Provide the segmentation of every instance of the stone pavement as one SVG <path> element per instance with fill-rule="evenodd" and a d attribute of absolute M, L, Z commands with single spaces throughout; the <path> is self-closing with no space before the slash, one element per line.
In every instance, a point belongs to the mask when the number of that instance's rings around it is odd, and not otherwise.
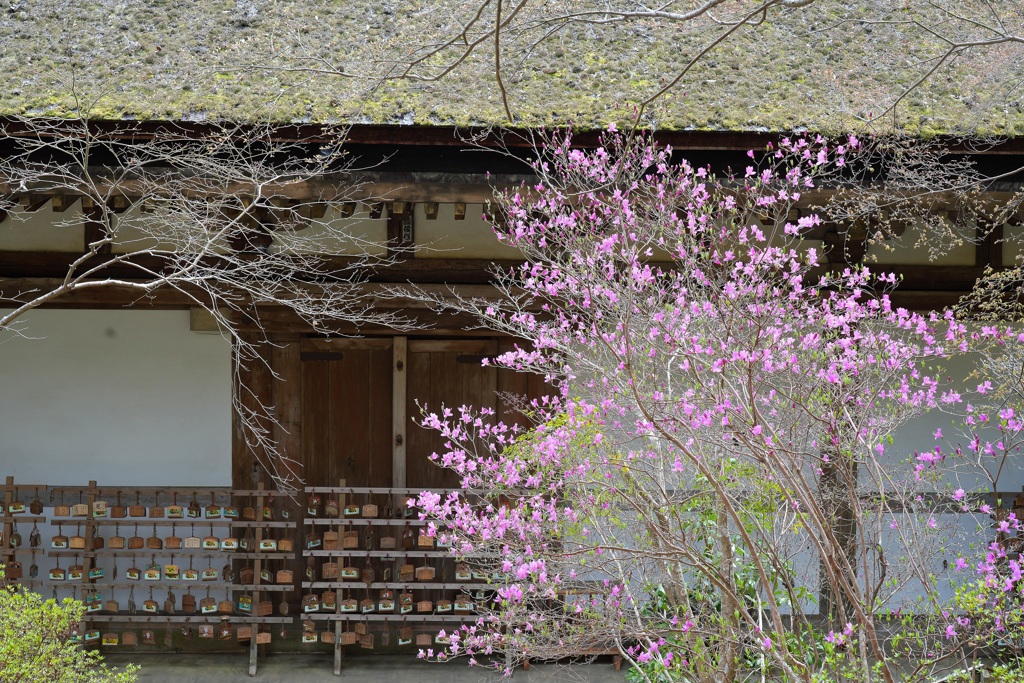
<path fill-rule="evenodd" d="M 480 668 L 471 668 L 463 661 L 441 664 L 420 662 L 406 655 L 396 656 L 383 655 L 350 657 L 343 660 L 341 677 L 333 676 L 333 658 L 329 656 L 305 655 L 271 655 L 260 658 L 257 677 L 248 677 L 248 657 L 242 654 L 192 655 L 137 654 L 133 655 L 104 655 L 110 665 L 119 667 L 130 661 L 142 666 L 138 683 L 338 683 L 342 681 L 365 683 L 476 683 L 500 680 L 493 673 Z M 614 670 L 608 657 L 593 663 L 572 665 L 532 665 L 529 671 L 517 669 L 512 679 L 513 683 L 621 683 L 625 676 L 625 666 L 619 673 Z"/>

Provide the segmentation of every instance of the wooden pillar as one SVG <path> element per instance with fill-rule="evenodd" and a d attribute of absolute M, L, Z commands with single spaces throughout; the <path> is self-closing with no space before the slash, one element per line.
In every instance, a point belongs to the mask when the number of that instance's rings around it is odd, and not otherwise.
<path fill-rule="evenodd" d="M 300 337 L 296 335 L 288 336 L 279 335 L 272 338 L 274 345 L 271 350 L 270 359 L 274 377 L 272 381 L 272 397 L 275 420 L 272 429 L 273 436 L 279 450 L 287 460 L 286 465 L 294 477 L 294 486 L 300 490 L 304 484 L 304 473 L 302 449 L 302 373 L 300 351 Z M 299 513 L 297 504 L 292 510 L 293 515 Z"/>
<path fill-rule="evenodd" d="M 269 350 L 259 334 L 242 332 L 242 337 L 259 355 L 253 358 L 240 358 L 237 348 L 232 350 L 233 383 L 232 387 L 234 408 L 232 416 L 232 488 L 253 489 L 258 481 L 263 478 L 262 473 L 254 479 L 254 473 L 260 460 L 266 461 L 267 454 L 257 445 L 258 439 L 251 429 L 254 425 L 272 437 L 274 432 L 272 416 L 266 414 L 265 408 L 273 404 L 273 377 L 270 366 Z M 240 416 L 239 409 L 247 416 L 248 424 Z"/>
<path fill-rule="evenodd" d="M 388 245 L 388 258 L 394 258 L 398 257 L 405 258 L 411 257 L 411 251 L 415 245 L 414 232 L 413 204 L 410 202 L 396 201 L 390 204 L 386 225 Z"/>
<path fill-rule="evenodd" d="M 272 386 L 272 396 L 275 420 L 272 427 L 272 435 L 279 451 L 286 460 L 285 464 L 292 476 L 292 484 L 297 490 L 294 497 L 279 499 L 290 520 L 302 520 L 306 501 L 301 489 L 306 485 L 303 454 L 302 431 L 302 406 L 303 386 L 300 347 L 301 339 L 299 335 L 276 335 L 271 338 L 273 345 L 270 352 L 271 367 L 273 371 Z M 292 571 L 296 582 L 295 586 L 300 588 L 304 567 L 300 552 L 285 564 Z M 293 592 L 281 596 L 283 601 L 287 600 L 295 609 L 299 608 L 301 592 Z"/>
<path fill-rule="evenodd" d="M 994 225 L 984 222 L 980 217 L 975 230 L 976 242 L 975 265 L 983 268 L 989 265 L 994 271 L 1003 268 L 1003 247 L 1004 229 L 1002 224 Z"/>
<path fill-rule="evenodd" d="M 10 513 L 11 506 L 15 499 L 14 476 L 7 476 L 5 486 L 3 491 L 2 510 L 0 510 L 0 515 L 3 519 L 2 530 L 2 534 L 0 534 L 0 564 L 5 564 L 15 558 L 15 549 L 11 547 L 10 539 L 13 532 L 13 528 L 12 517 Z"/>
<path fill-rule="evenodd" d="M 848 265 L 856 265 L 861 263 L 866 253 L 867 243 L 867 230 L 862 221 L 856 221 L 852 225 L 838 224 L 832 224 L 826 227 L 823 239 L 826 249 L 826 256 L 832 266 L 844 267 Z"/>
<path fill-rule="evenodd" d="M 256 676 L 258 663 L 258 641 L 259 625 L 257 617 L 252 617 L 251 622 L 251 636 L 249 646 L 249 668 L 248 672 L 250 677 Z M 262 561 L 258 556 L 254 562 L 253 571 L 254 569 L 253 580 L 255 587 L 252 592 L 252 610 L 258 617 L 258 607 L 260 600 L 260 593 Z M 262 512 L 265 502 L 265 498 L 262 492 L 264 485 L 260 483 L 257 488 L 258 492 L 255 501 L 257 517 L 262 517 Z M 263 527 L 256 527 L 255 546 L 258 550 L 263 539 Z"/>
<path fill-rule="evenodd" d="M 393 458 L 392 487 L 397 488 L 406 488 L 406 403 L 407 393 L 408 341 L 406 336 L 395 336 L 393 344 L 393 358 L 392 375 L 393 381 L 392 398 Z M 404 509 L 404 496 L 398 495 L 393 503 L 398 511 Z"/>

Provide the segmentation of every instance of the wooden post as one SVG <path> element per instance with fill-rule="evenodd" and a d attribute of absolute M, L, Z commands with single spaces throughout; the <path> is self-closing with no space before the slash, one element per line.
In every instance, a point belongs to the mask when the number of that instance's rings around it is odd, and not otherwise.
<path fill-rule="evenodd" d="M 334 675 L 340 676 L 341 672 L 341 663 L 343 655 L 343 647 L 341 643 L 341 620 L 334 620 L 335 635 L 334 650 Z M 344 509 L 347 502 L 345 493 L 339 493 L 338 497 L 339 505 L 339 514 L 344 515 Z M 335 613 L 340 613 L 341 599 L 336 599 L 335 604 Z M 340 479 L 338 485 L 340 489 L 346 486 L 346 479 Z"/>
<path fill-rule="evenodd" d="M 253 593 L 253 606 L 254 616 L 252 620 L 252 630 L 249 648 L 249 676 L 254 677 L 257 672 L 258 641 L 257 637 L 259 628 L 258 617 L 260 594 L 262 560 L 258 555 L 254 562 L 254 574 L 253 579 L 255 586 Z M 257 520 L 262 518 L 265 497 L 262 492 L 265 484 L 259 483 L 257 487 L 259 491 L 256 497 L 256 510 Z M 263 538 L 263 526 L 256 526 L 255 552 L 259 552 L 260 543 Z"/>
<path fill-rule="evenodd" d="M 270 352 L 271 367 L 274 375 L 272 397 L 275 414 L 275 420 L 272 426 L 274 440 L 280 452 L 290 460 L 284 465 L 294 478 L 292 484 L 296 490 L 294 495 L 281 499 L 282 513 L 287 512 L 290 519 L 298 520 L 301 525 L 306 499 L 301 490 L 305 479 L 302 440 L 302 370 L 300 356 L 300 337 L 293 335 L 275 335 L 270 338 L 273 346 Z M 301 553 L 286 564 L 294 573 L 295 577 L 302 577 Z"/>
<path fill-rule="evenodd" d="M 271 378 L 272 388 L 271 394 L 275 420 L 271 426 L 274 440 L 280 451 L 291 460 L 287 465 L 288 470 L 295 478 L 293 485 L 300 489 L 305 478 L 302 460 L 302 437 L 301 433 L 302 421 L 302 374 L 300 348 L 300 338 L 295 335 L 274 335 L 271 340 L 274 345 L 269 352 L 272 372 Z M 301 518 L 301 512 L 295 500 L 289 500 L 284 504 L 292 509 L 297 518 Z"/>
<path fill-rule="evenodd" d="M 976 239 L 975 266 L 982 268 L 989 265 L 994 271 L 1003 267 L 1003 224 L 994 225 L 979 218 L 975 230 Z"/>
<path fill-rule="evenodd" d="M 334 647 L 334 667 L 333 674 L 340 677 L 341 671 L 342 652 L 341 635 L 341 620 L 339 619 L 333 621 L 334 625 L 335 638 Z M 336 602 L 340 605 L 340 599 Z"/>
<path fill-rule="evenodd" d="M 392 409 L 393 431 L 393 467 L 392 486 L 399 489 L 406 487 L 406 405 L 407 391 L 408 341 L 406 336 L 395 336 L 393 346 L 393 402 Z M 396 511 L 404 509 L 404 503 L 403 496 L 395 496 L 393 504 Z"/>
<path fill-rule="evenodd" d="M 250 419 L 262 425 L 269 433 L 273 434 L 273 417 L 266 414 L 265 408 L 273 404 L 273 375 L 271 369 L 270 347 L 264 344 L 260 334 L 245 332 L 243 337 L 259 354 L 261 358 L 251 358 L 242 362 L 237 356 L 237 350 L 232 348 L 232 363 L 239 363 L 233 374 L 233 395 L 250 415 Z M 254 470 L 260 462 L 264 462 L 267 454 L 263 452 L 255 453 L 249 446 L 253 436 L 248 434 L 237 410 L 232 410 L 232 487 L 239 489 L 252 488 Z"/>
<path fill-rule="evenodd" d="M 91 479 L 88 484 L 86 503 L 88 507 L 87 516 L 85 524 L 85 549 L 83 553 L 83 580 L 79 598 L 84 601 L 90 590 L 94 590 L 95 586 L 94 581 L 89 576 L 93 563 L 92 557 L 95 532 L 95 523 L 93 515 L 93 504 L 96 500 L 97 481 Z M 85 613 L 79 627 L 81 643 L 84 647 L 85 634 L 91 625 L 89 614 Z"/>
<path fill-rule="evenodd" d="M 13 532 L 13 526 L 10 513 L 11 506 L 14 501 L 14 476 L 7 476 L 4 489 L 3 502 L 3 508 L 0 514 L 3 518 L 2 531 L 2 536 L 0 536 L 0 563 L 5 564 L 9 561 L 9 558 L 14 557 L 14 550 L 10 544 L 11 535 Z"/>

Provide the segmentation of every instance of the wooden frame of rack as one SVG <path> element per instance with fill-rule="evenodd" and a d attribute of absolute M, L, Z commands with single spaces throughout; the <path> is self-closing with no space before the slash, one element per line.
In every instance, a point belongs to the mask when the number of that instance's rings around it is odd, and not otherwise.
<path fill-rule="evenodd" d="M 14 547 L 10 543 L 17 523 L 29 523 L 34 524 L 47 522 L 45 516 L 31 514 L 26 506 L 24 512 L 14 513 L 11 509 L 12 505 L 16 503 L 19 492 L 35 490 L 36 494 L 41 490 L 47 489 L 42 485 L 16 485 L 13 476 L 7 476 L 2 489 L 2 510 L 0 510 L 0 563 L 5 565 L 16 560 L 17 555 L 35 552 L 43 552 L 42 548 L 37 549 Z M 30 586 L 36 582 L 33 578 L 23 573 L 22 577 L 17 579 L 6 578 L 8 582 L 14 581 L 21 585 Z"/>
<path fill-rule="evenodd" d="M 366 530 L 378 528 L 424 528 L 428 522 L 406 517 L 402 511 L 394 517 L 345 516 L 346 496 L 369 496 L 394 501 L 394 509 L 405 511 L 403 496 L 416 495 L 420 490 L 401 487 L 349 487 L 343 479 L 337 487 L 306 487 L 305 494 L 324 494 L 337 497 L 339 517 L 305 516 L 305 528 L 315 533 L 324 530 Z M 343 600 L 338 594 L 333 612 L 316 611 L 302 614 L 300 619 L 334 624 L 334 675 L 340 675 L 344 646 L 342 642 L 342 627 L 352 623 L 364 622 L 391 623 L 396 625 L 463 623 L 472 620 L 474 612 L 427 613 L 402 613 L 397 601 L 392 612 L 360 612 L 342 611 Z M 399 590 L 460 591 L 468 594 L 473 591 L 494 590 L 494 584 L 477 581 L 416 580 L 404 581 L 395 578 L 391 580 L 346 580 L 340 577 L 335 580 L 304 580 L 301 584 L 303 591 L 324 590 L 365 590 L 368 598 L 371 590 Z M 428 549 L 417 545 L 411 549 L 398 544 L 394 549 L 349 548 L 329 549 L 304 547 L 303 554 L 310 566 L 316 558 L 360 558 L 366 560 L 438 559 L 452 561 L 447 548 L 434 546 Z"/>
<path fill-rule="evenodd" d="M 203 613 L 181 614 L 153 613 L 121 614 L 87 613 L 78 628 L 83 640 L 89 626 L 95 623 L 126 624 L 218 623 L 227 621 L 235 625 L 248 625 L 251 629 L 249 641 L 249 675 L 256 676 L 260 627 L 269 624 L 292 623 L 294 616 L 259 615 L 260 593 L 280 593 L 294 591 L 294 584 L 265 584 L 261 577 L 264 561 L 293 559 L 296 552 L 259 551 L 266 529 L 298 529 L 298 520 L 278 521 L 260 519 L 265 503 L 281 492 L 265 490 L 261 484 L 257 489 L 154 487 L 97 488 L 95 481 L 90 481 L 88 487 L 50 487 L 51 492 L 62 495 L 77 492 L 88 506 L 89 516 L 53 517 L 50 523 L 85 526 L 85 549 L 49 549 L 46 555 L 57 558 L 73 556 L 82 558 L 83 581 L 34 581 L 40 585 L 76 587 L 84 598 L 98 587 L 109 589 L 156 588 L 198 590 L 224 590 L 228 596 L 239 590 L 251 595 L 251 612 L 247 614 Z M 98 583 L 89 573 L 98 557 L 130 558 L 145 557 L 225 558 L 229 563 L 248 560 L 252 563 L 253 579 L 251 583 L 173 579 L 141 580 L 126 582 L 113 581 Z M 213 528 L 243 529 L 254 535 L 252 552 L 204 548 L 94 548 L 94 540 L 100 527 L 121 526 L 153 526 L 155 537 L 157 527 L 185 527 L 206 526 Z M 191 495 L 194 503 L 199 495 L 211 495 L 211 506 L 218 495 L 227 497 L 230 503 L 240 498 L 249 498 L 256 513 L 256 520 L 199 517 L 157 518 L 134 516 L 117 518 L 95 517 L 92 512 L 94 503 L 99 499 L 122 494 L 125 490 L 136 493 L 137 503 L 145 492 L 147 502 L 170 496 L 176 503 L 178 494 Z"/>
<path fill-rule="evenodd" d="M 453 579 L 454 559 L 443 546 L 422 547 L 418 535 L 428 522 L 407 515 L 406 499 L 420 490 L 401 487 L 348 487 L 343 480 L 338 487 L 308 487 L 305 494 L 327 493 L 339 503 L 338 517 L 312 516 L 302 513 L 282 522 L 279 507 L 267 501 L 284 493 L 259 488 L 126 486 L 100 488 L 94 480 L 83 486 L 16 485 L 9 476 L 3 494 L 3 542 L 0 546 L 0 561 L 19 553 L 37 552 L 58 562 L 73 557 L 82 570 L 82 579 L 58 580 L 43 573 L 38 580 L 25 575 L 19 582 L 36 590 L 70 590 L 83 601 L 93 595 L 93 607 L 78 625 L 82 646 L 109 645 L 101 636 L 140 627 L 152 632 L 152 625 L 208 625 L 228 621 L 249 634 L 249 674 L 255 676 L 260 642 L 266 640 L 268 625 L 295 622 L 296 615 L 258 613 L 261 596 L 280 595 L 283 601 L 288 592 L 337 591 L 337 600 L 332 611 L 306 613 L 300 606 L 298 618 L 333 625 L 335 674 L 340 674 L 342 630 L 360 622 L 399 627 L 463 623 L 474 618 L 464 599 L 456 612 L 454 596 L 468 595 L 473 606 L 496 588 L 480 574 Z M 235 606 L 233 610 L 182 612 L 179 603 L 172 612 L 151 603 L 146 610 L 109 612 L 96 594 L 124 601 L 125 591 L 146 588 L 197 594 L 206 589 L 225 592 Z M 292 561 L 298 553 L 258 549 L 270 530 L 290 529 L 293 542 L 303 544 L 302 558 L 313 568 L 313 577 L 294 576 L 292 583 L 280 584 L 261 576 L 268 562 Z M 59 549 L 44 541 L 37 549 L 7 547 L 12 527 L 17 522 L 53 524 L 55 533 L 79 539 Z M 249 541 L 248 550 L 180 545 L 168 549 L 161 544 L 129 547 L 126 541 L 144 536 L 159 537 L 178 536 L 175 527 L 197 542 L 209 527 L 208 539 L 230 536 Z M 211 580 L 166 579 L 163 568 L 187 558 L 190 573 L 193 559 L 206 559 L 210 570 L 219 556 L 231 566 L 235 579 L 223 580 L 225 573 Z M 305 533 L 359 531 L 359 547 L 331 550 L 307 547 Z M 359 577 L 320 580 L 320 565 L 328 558 L 356 558 L 347 565 L 360 569 Z M 32 490 L 50 495 L 43 515 L 9 514 L 11 504 L 22 495 L 27 502 Z M 344 591 L 364 592 L 377 603 L 373 612 L 341 611 Z M 127 560 L 132 568 L 145 567 L 150 556 L 161 572 L 150 579 L 118 576 L 119 560 Z M 403 612 L 397 599 L 405 591 L 435 602 L 432 612 Z M 399 580 L 399 567 L 403 564 L 434 567 L 434 577 Z M 391 612 L 380 612 L 378 590 L 393 590 L 397 601 Z M 212 514 L 204 507 L 181 510 L 202 496 L 211 496 L 209 508 L 221 510 Z M 377 517 L 362 517 L 362 503 L 375 505 L 383 502 Z M 238 599 L 243 591 L 252 598 L 252 610 L 239 613 Z M 239 561 L 252 570 L 253 578 L 241 583 Z M 396 538 L 392 545 L 379 550 L 378 541 L 383 535 Z M 344 515 L 346 499 L 351 507 L 359 503 L 360 515 Z M 275 519 L 263 519 L 263 505 L 276 509 Z M 214 517 L 230 506 L 239 517 Z M 438 599 L 453 604 L 442 612 L 435 611 Z M 172 503 L 179 508 L 173 518 L 164 516 Z M 106 501 L 106 509 L 98 513 L 93 504 Z M 376 577 L 363 576 L 362 568 L 375 570 Z M 243 506 L 252 507 L 255 514 L 247 519 Z M 117 547 L 110 547 L 109 538 L 122 538 Z M 116 518 L 108 514 L 113 507 L 121 508 Z M 66 508 L 58 518 L 54 505 Z M 105 539 L 100 547 L 94 546 L 97 537 Z M 367 546 L 367 532 L 376 538 Z M 403 544 L 403 533 L 413 540 Z M 236 634 L 244 644 L 245 634 Z"/>

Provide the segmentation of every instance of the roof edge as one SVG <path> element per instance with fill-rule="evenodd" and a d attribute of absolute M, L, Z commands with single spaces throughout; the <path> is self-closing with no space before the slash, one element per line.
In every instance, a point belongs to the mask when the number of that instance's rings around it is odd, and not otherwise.
<path fill-rule="evenodd" d="M 536 145 L 538 134 L 563 134 L 569 128 L 517 128 L 363 124 L 275 124 L 196 122 L 177 120 L 116 120 L 94 119 L 86 123 L 97 135 L 123 139 L 149 140 L 168 133 L 187 139 L 200 139 L 214 132 L 223 133 L 226 128 L 237 130 L 240 135 L 262 131 L 274 142 L 321 143 L 335 142 L 341 134 L 349 144 L 502 148 L 528 148 Z M 780 131 L 647 130 L 657 143 L 670 145 L 677 150 L 741 151 L 762 150 L 787 136 L 809 132 Z M 1024 155 L 1024 137 L 1000 138 L 944 135 L 927 138 L 929 143 L 938 145 L 955 154 L 986 155 Z M 56 133 L 66 126 L 69 130 L 82 124 L 82 120 L 15 116 L 0 116 L 0 128 L 10 136 L 35 134 L 39 131 L 27 122 L 35 119 Z M 574 146 L 588 147 L 597 145 L 602 130 L 584 130 L 573 133 Z"/>

